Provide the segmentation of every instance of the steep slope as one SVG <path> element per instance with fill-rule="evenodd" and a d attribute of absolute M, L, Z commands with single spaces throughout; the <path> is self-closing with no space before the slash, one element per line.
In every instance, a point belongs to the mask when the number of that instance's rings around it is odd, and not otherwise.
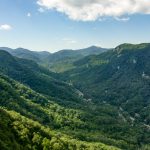
<path fill-rule="evenodd" d="M 101 135 L 102 137 L 100 139 L 100 132 L 98 135 L 94 132 L 94 128 L 90 132 L 90 123 L 85 122 L 85 115 L 80 111 L 70 109 L 65 109 L 54 103 L 49 99 L 22 85 L 17 82 L 6 77 L 1 75 L 0 78 L 0 106 L 2 107 L 0 110 L 0 127 L 1 125 L 0 132 L 0 147 L 5 150 L 6 149 L 10 149 L 10 144 L 12 149 L 24 149 L 25 146 L 28 149 L 32 149 L 37 146 L 44 147 L 45 144 L 49 147 L 53 145 L 49 140 L 54 139 L 57 144 L 61 146 L 61 149 L 65 149 L 66 147 L 71 149 L 78 149 L 80 146 L 84 149 L 90 149 L 91 146 L 94 150 L 107 149 L 105 150 L 114 149 L 118 149 L 114 147 L 109 147 L 103 144 L 96 142 L 90 142 L 90 135 L 88 135 L 88 140 L 84 136 L 86 129 L 91 133 L 92 137 L 96 136 L 102 141 L 110 145 L 116 141 L 110 139 L 106 139 L 105 134 Z M 116 144 L 120 147 L 124 145 L 123 141 L 119 141 L 117 138 Z M 82 142 L 78 140 L 73 139 L 73 137 L 79 139 L 84 137 L 87 142 Z M 76 135 L 79 131 L 80 128 L 80 138 Z M 136 132 L 139 134 L 143 130 L 139 129 Z M 48 143 L 42 144 L 44 141 Z M 47 124 L 47 127 L 42 126 Z M 83 122 L 81 118 L 84 118 Z M 69 135 L 64 135 L 67 133 Z M 19 114 L 15 112 L 21 113 Z M 132 133 L 135 134 L 135 132 Z"/>
<path fill-rule="evenodd" d="M 108 103 L 119 107 L 121 111 L 127 111 L 131 116 L 131 120 L 135 121 L 139 121 L 149 126 L 150 124 L 150 115 L 149 117 L 150 111 L 150 92 L 149 94 L 150 86 L 150 44 L 144 44 L 136 45 L 128 44 L 124 44 L 119 46 L 115 49 L 97 56 L 90 56 L 75 62 L 77 68 L 65 74 L 67 80 L 77 87 L 80 91 L 84 93 L 86 98 L 92 99 L 95 103 Z"/>
<path fill-rule="evenodd" d="M 91 142 L 101 142 L 109 145 L 113 145 L 123 149 L 135 149 L 141 145 L 145 145 L 149 140 L 148 136 L 149 132 L 143 132 L 148 129 L 143 125 L 141 126 L 138 124 L 131 124 L 130 117 L 127 113 L 121 113 L 124 117 L 120 116 L 120 111 L 118 111 L 117 107 L 106 104 L 99 105 L 95 105 L 92 101 L 83 97 L 81 92 L 73 89 L 69 85 L 63 87 L 65 96 L 57 92 L 59 90 L 59 86 L 54 87 L 56 91 L 53 98 L 41 95 L 30 89 L 2 75 L 1 74 L 0 87 L 0 103 L 2 107 L 19 112 L 22 115 L 29 118 L 42 124 L 58 130 L 62 133 L 69 135 L 76 139 Z M 38 77 L 40 76 L 39 69 L 35 63 L 33 62 L 13 57 L 5 51 L 1 51 L 0 64 L 1 73 L 2 72 L 10 76 L 19 81 L 25 81 L 21 83 L 31 84 L 33 79 L 34 81 L 36 77 L 39 82 L 35 82 L 35 85 L 40 84 L 40 87 L 44 87 L 50 81 L 46 78 L 50 76 L 49 74 L 45 75 L 46 77 L 41 80 L 41 78 L 37 78 L 35 75 L 39 74 Z M 34 87 L 32 84 L 30 87 L 41 93 L 45 93 L 40 88 Z M 70 107 L 74 109 L 65 109 L 53 102 L 58 102 L 66 107 L 64 108 Z M 68 86 L 73 90 L 67 89 Z M 54 79 L 49 83 L 52 84 Z M 78 95 L 81 97 L 78 100 Z M 61 103 L 59 100 L 61 96 Z M 52 91 L 48 86 L 49 90 Z M 129 127 L 131 129 L 128 131 Z M 143 140 L 147 139 L 147 141 Z M 62 84 L 66 85 L 65 83 Z M 45 94 L 48 95 L 49 93 Z"/>
<path fill-rule="evenodd" d="M 87 109 L 68 109 L 64 108 L 53 102 L 53 100 L 46 97 L 19 83 L 5 76 L 0 75 L 0 99 L 1 115 L 0 119 L 2 119 L 1 124 L 0 133 L 2 136 L 2 132 L 6 132 L 7 137 L 0 136 L 2 145 L 8 147 L 3 143 L 8 143 L 12 144 L 11 141 L 7 141 L 6 139 L 11 136 L 15 148 L 16 147 L 20 147 L 23 143 L 25 147 L 30 143 L 33 147 L 32 138 L 36 132 L 42 139 L 46 138 L 51 137 L 53 133 L 59 140 L 60 136 L 68 138 L 65 140 L 69 143 L 73 140 L 74 145 L 85 145 L 84 149 L 91 147 L 99 150 L 102 146 L 105 150 L 105 145 L 101 144 L 102 143 L 109 145 L 113 145 L 121 148 L 122 149 L 137 149 L 140 145 L 144 146 L 142 142 L 149 143 L 149 132 L 143 132 L 146 131 L 146 127 L 141 127 L 138 125 L 130 125 L 130 122 L 124 122 L 122 118 L 117 114 L 117 110 L 113 107 L 108 105 L 104 105 L 100 107 L 95 108 L 95 105 L 91 104 Z M 9 125 L 7 122 L 7 118 L 5 118 L 5 113 L 10 115 Z M 63 145 L 63 141 L 61 139 L 59 143 Z M 137 142 L 141 142 L 139 146 Z M 109 149 L 106 145 L 106 150 Z M 83 141 L 85 142 L 80 142 L 79 140 Z M 113 147 L 109 148 L 113 150 Z M 42 132 L 46 132 L 45 134 Z M 15 113 L 18 112 L 19 114 Z M 9 130 L 6 129 L 9 128 Z M 128 137 L 128 139 L 125 138 Z"/>
<path fill-rule="evenodd" d="M 24 116 L 28 119 L 29 117 L 33 121 L 38 121 L 42 127 L 44 126 L 49 127 L 64 135 L 68 135 L 67 142 L 70 138 L 76 139 L 79 143 L 84 140 L 84 144 L 92 144 L 89 149 L 102 143 L 115 146 L 125 150 L 148 149 L 150 141 L 149 108 L 149 61 L 149 44 L 134 45 L 124 44 L 112 50 L 97 56 L 93 55 L 77 61 L 74 64 L 77 68 L 59 75 L 48 71 L 31 61 L 14 57 L 4 51 L 1 51 L 0 56 L 0 71 L 12 78 L 31 87 L 34 91 L 27 87 L 11 79 L 2 75 L 0 77 L 0 105 L 5 109 L 16 111 L 15 114 L 20 118 L 16 113 L 17 112 Z M 27 122 L 22 121 L 18 124 L 27 124 L 22 126 L 28 129 L 28 124 Z M 33 134 L 29 135 L 30 142 L 35 130 L 28 130 Z M 69 82 L 67 84 L 59 80 L 60 78 Z M 48 138 L 47 134 L 42 135 L 42 142 L 44 137 Z M 18 141 L 14 140 L 15 146 L 18 146 Z M 9 111 L 4 110 L 5 111 L 13 117 Z M 63 107 L 55 103 L 63 104 Z M 22 135 L 22 129 L 18 132 Z M 54 85 L 52 89 L 50 84 Z M 30 128 L 36 128 L 34 125 Z M 33 80 L 35 84 L 31 84 Z M 63 143 L 63 141 L 55 143 Z M 101 149 L 101 146 L 96 149 Z M 46 84 L 47 89 L 44 88 Z M 74 85 L 77 88 L 73 88 Z M 81 149 L 86 149 L 85 147 Z"/>
<path fill-rule="evenodd" d="M 16 80 L 31 87 L 32 89 L 37 91 L 48 96 L 55 97 L 60 103 L 65 104 L 65 100 L 67 104 L 68 102 L 68 108 L 69 106 L 70 100 L 72 105 L 73 103 L 73 101 L 77 104 L 76 102 L 80 103 L 80 99 L 78 95 L 75 91 L 75 89 L 67 84 L 56 79 L 54 78 L 57 77 L 57 74 L 52 73 L 45 69 L 39 66 L 34 62 L 29 60 L 22 59 L 14 57 L 8 53 L 4 51 L 1 50 L 0 53 L 0 71 L 3 73 Z"/>
<path fill-rule="evenodd" d="M 80 141 L 64 134 L 56 133 L 58 132 L 54 131 L 47 127 L 43 126 L 39 123 L 20 115 L 20 114 L 13 111 L 10 111 L 3 109 L 0 108 L 0 124 L 2 128 L 0 128 L 0 134 L 2 138 L 0 140 L 0 148 L 4 150 L 36 150 L 40 149 L 39 150 L 43 149 L 48 150 L 75 150 L 82 149 L 91 150 L 89 149 L 98 150 L 119 150 L 119 148 L 114 147 L 105 145 L 105 144 L 93 142 L 89 143 L 89 142 Z"/>
<path fill-rule="evenodd" d="M 84 126 L 84 122 L 80 118 L 81 112 L 74 110 L 70 109 L 66 109 L 54 103 L 49 99 L 22 85 L 15 81 L 10 79 L 6 76 L 0 75 L 0 96 L 1 94 L 0 101 L 0 148 L 4 150 L 17 149 L 15 150 L 32 149 L 52 149 L 63 150 L 81 149 L 79 148 L 86 149 L 90 149 L 91 147 L 96 150 L 103 149 L 107 150 L 112 149 L 119 149 L 111 146 L 108 146 L 99 142 L 91 142 L 81 141 L 72 137 L 72 136 L 61 133 L 61 128 L 69 130 L 76 127 L 80 128 Z"/>

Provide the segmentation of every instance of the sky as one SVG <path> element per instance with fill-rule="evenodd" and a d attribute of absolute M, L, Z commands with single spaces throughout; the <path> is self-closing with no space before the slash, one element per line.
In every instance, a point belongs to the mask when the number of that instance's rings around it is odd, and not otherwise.
<path fill-rule="evenodd" d="M 150 42 L 150 0 L 83 0 L 0 0 L 0 47 L 9 47 L 14 48 L 21 47 L 26 48 L 32 50 L 41 51 L 45 51 L 54 52 L 63 49 L 78 49 L 88 47 L 94 45 L 106 48 L 113 48 L 123 43 L 146 43 Z"/>

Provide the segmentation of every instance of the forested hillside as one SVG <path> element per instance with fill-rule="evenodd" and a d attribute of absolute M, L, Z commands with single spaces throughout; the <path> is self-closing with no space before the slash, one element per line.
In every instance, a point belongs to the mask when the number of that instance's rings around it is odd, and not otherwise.
<path fill-rule="evenodd" d="M 71 63 L 74 67 L 62 73 L 56 73 L 52 72 L 47 68 L 40 66 L 33 60 L 25 59 L 14 56 L 3 50 L 0 50 L 0 149 L 5 150 L 26 150 L 30 149 L 34 150 L 38 149 L 43 150 L 114 150 L 120 149 L 125 150 L 150 150 L 150 62 L 150 44 L 142 44 L 138 45 L 124 44 L 113 49 L 98 55 L 85 56 L 77 60 L 71 61 Z M 58 61 L 56 63 L 58 66 Z"/>
<path fill-rule="evenodd" d="M 74 63 L 78 68 L 64 74 L 64 76 L 68 75 L 66 79 L 83 92 L 87 98 L 97 103 L 108 103 L 112 105 L 116 106 L 122 111 L 126 111 L 130 114 L 133 119 L 131 120 L 136 120 L 141 121 L 146 124 L 150 126 L 150 110 L 149 112 L 150 104 L 150 92 L 149 94 L 150 86 L 150 44 L 144 44 L 136 45 L 128 44 L 124 44 L 119 46 L 115 49 L 97 56 L 89 56 Z"/>
<path fill-rule="evenodd" d="M 6 75 L 7 75 L 15 80 L 16 80 L 26 85 L 27 85 L 38 92 L 48 96 L 56 98 L 60 103 L 63 103 L 64 101 L 71 102 L 77 101 L 80 102 L 78 94 L 76 93 L 74 88 L 63 82 L 57 79 L 57 74 L 51 72 L 44 68 L 39 66 L 39 65 L 34 62 L 30 60 L 22 59 L 14 57 L 8 53 L 4 51 L 1 50 L 0 53 L 0 71 Z"/>
<path fill-rule="evenodd" d="M 92 143 L 80 141 L 76 140 L 69 136 L 53 131 L 49 128 L 43 126 L 37 122 L 22 116 L 19 114 L 13 111 L 9 111 L 2 108 L 0 108 L 0 126 L 1 124 L 0 133 L 1 138 L 0 141 L 0 148 L 6 150 L 18 150 L 22 149 L 35 150 L 42 150 L 40 149 L 49 150 L 62 150 L 85 149 L 106 150 L 118 150 L 120 149 L 114 147 L 105 145 L 101 143 Z"/>
<path fill-rule="evenodd" d="M 15 150 L 23 149 L 42 149 L 49 150 L 47 149 L 61 150 L 66 149 L 70 150 L 75 149 L 88 149 L 92 148 L 97 149 L 114 149 L 114 150 L 118 148 L 108 146 L 99 142 L 96 143 L 79 141 L 79 140 L 74 138 L 74 133 L 67 135 L 62 130 L 68 130 L 68 131 L 86 128 L 86 124 L 81 118 L 83 112 L 71 109 L 66 109 L 62 107 L 43 96 L 11 79 L 2 75 L 0 75 L 0 124 L 1 128 L 0 129 L 0 149 L 17 149 Z"/>

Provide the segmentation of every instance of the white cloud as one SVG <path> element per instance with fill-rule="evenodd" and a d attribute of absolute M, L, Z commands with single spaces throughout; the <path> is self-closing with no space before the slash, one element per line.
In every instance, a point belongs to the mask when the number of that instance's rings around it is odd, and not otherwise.
<path fill-rule="evenodd" d="M 27 13 L 27 17 L 31 17 L 31 13 Z"/>
<path fill-rule="evenodd" d="M 37 0 L 38 5 L 39 5 L 44 8 L 49 9 L 53 9 L 57 11 L 65 14 L 71 19 L 76 20 L 87 21 L 91 21 L 98 20 L 104 17 L 117 17 L 119 18 L 126 15 L 139 14 L 150 14 L 150 0 Z"/>
<path fill-rule="evenodd" d="M 12 26 L 11 26 L 7 24 L 3 24 L 1 25 L 0 26 L 0 30 L 7 30 L 7 31 L 12 29 Z"/>

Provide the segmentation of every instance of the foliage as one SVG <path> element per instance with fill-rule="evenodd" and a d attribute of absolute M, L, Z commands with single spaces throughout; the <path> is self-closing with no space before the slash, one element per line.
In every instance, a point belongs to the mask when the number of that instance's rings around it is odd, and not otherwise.
<path fill-rule="evenodd" d="M 76 140 L 71 137 L 65 135 L 60 133 L 57 133 L 48 128 L 43 126 L 37 122 L 22 116 L 20 114 L 13 111 L 8 111 L 4 109 L 0 108 L 0 126 L 1 124 L 0 133 L 1 137 L 0 142 L 0 148 L 4 150 L 7 149 L 13 149 L 17 150 L 21 149 L 36 150 L 40 149 L 47 150 L 71 150 L 75 149 L 79 150 L 81 149 L 85 149 L 102 150 L 117 150 L 117 148 L 107 146 L 101 143 L 89 143 Z"/>
<path fill-rule="evenodd" d="M 132 150 L 137 149 L 149 149 L 150 137 L 150 97 L 149 93 L 150 85 L 150 64 L 149 60 L 150 56 L 150 48 L 149 44 L 132 45 L 128 44 L 123 44 L 114 49 L 96 56 L 91 55 L 70 64 L 71 59 L 67 62 L 73 69 L 61 74 L 53 73 L 46 69 L 29 60 L 16 58 L 4 51 L 0 51 L 0 69 L 1 73 L 0 78 L 0 136 L 0 143 L 1 149 L 10 149 L 10 144 L 12 149 L 62 149 L 60 150 L 67 149 L 99 149 L 115 149 L 119 148 Z M 58 60 L 55 66 L 59 65 Z M 61 69 L 65 71 L 65 66 Z M 5 134 L 3 137 L 3 131 Z"/>

